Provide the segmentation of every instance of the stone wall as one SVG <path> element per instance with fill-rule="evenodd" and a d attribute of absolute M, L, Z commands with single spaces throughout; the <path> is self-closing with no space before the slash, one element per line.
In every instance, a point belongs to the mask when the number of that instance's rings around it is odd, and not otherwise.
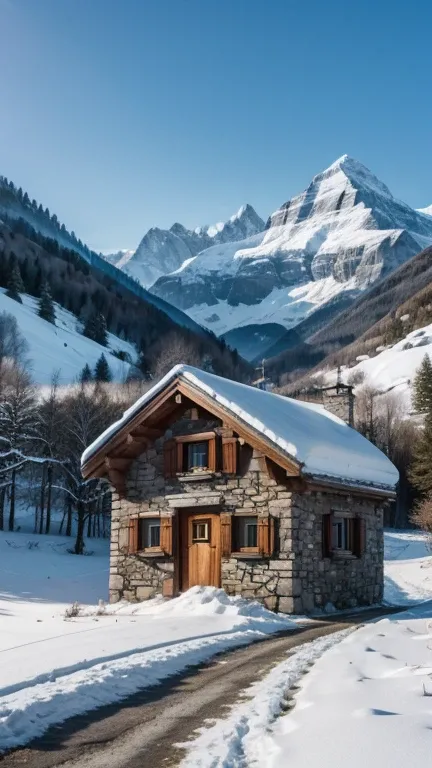
<path fill-rule="evenodd" d="M 293 570 L 293 612 L 309 612 L 331 605 L 339 609 L 377 603 L 381 601 L 383 594 L 383 503 L 359 497 L 328 492 L 307 491 L 293 494 L 292 503 L 292 544 L 295 554 Z M 334 555 L 330 558 L 322 558 L 322 515 L 332 513 L 347 517 L 361 517 L 365 522 L 365 545 L 362 557 Z"/>
<path fill-rule="evenodd" d="M 354 428 L 354 403 L 355 399 L 352 386 L 341 385 L 333 387 L 325 387 L 297 392 L 292 396 L 296 399 L 308 402 L 318 403 L 324 406 L 326 410 L 332 413 Z"/>

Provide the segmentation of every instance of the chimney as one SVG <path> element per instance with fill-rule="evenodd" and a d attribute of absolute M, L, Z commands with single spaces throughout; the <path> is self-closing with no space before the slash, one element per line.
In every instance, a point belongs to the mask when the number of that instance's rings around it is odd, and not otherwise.
<path fill-rule="evenodd" d="M 294 392 L 289 396 L 304 401 L 322 405 L 329 411 L 347 423 L 349 426 L 354 427 L 354 401 L 353 386 L 342 384 L 339 376 L 336 386 L 318 388 L 310 388 Z"/>

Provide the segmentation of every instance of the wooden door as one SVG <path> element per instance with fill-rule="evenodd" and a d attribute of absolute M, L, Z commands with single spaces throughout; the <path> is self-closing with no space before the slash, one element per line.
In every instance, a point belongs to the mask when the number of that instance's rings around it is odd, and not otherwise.
<path fill-rule="evenodd" d="M 195 585 L 220 587 L 221 569 L 220 532 L 220 519 L 219 514 L 201 511 L 183 510 L 181 514 L 180 539 L 180 546 L 179 550 L 180 558 L 181 590 L 184 591 Z"/>

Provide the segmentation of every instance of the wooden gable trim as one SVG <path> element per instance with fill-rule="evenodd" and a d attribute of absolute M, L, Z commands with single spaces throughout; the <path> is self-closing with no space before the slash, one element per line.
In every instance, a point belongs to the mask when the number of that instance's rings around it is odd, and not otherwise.
<path fill-rule="evenodd" d="M 396 497 L 396 492 L 390 490 L 375 488 L 370 488 L 366 486 L 356 486 L 336 481 L 328 480 L 311 479 L 305 478 L 307 490 L 327 492 L 334 490 L 336 492 L 342 492 L 346 495 L 360 496 L 367 499 L 375 500 L 379 499 L 383 502 L 386 500 L 394 500 Z"/>
<path fill-rule="evenodd" d="M 178 387 L 180 391 L 198 404 L 201 405 L 223 421 L 224 425 L 235 431 L 245 437 L 246 441 L 253 447 L 263 451 L 267 456 L 285 469 L 288 476 L 300 476 L 301 464 L 293 459 L 291 459 L 271 445 L 269 441 L 263 436 L 258 433 L 251 427 L 229 413 L 225 408 L 215 401 L 209 402 L 206 395 L 187 383 L 179 381 Z"/>
<path fill-rule="evenodd" d="M 165 412 L 177 410 L 178 406 L 174 400 L 170 404 L 169 400 L 179 393 L 214 416 L 221 419 L 224 429 L 231 430 L 241 434 L 252 447 L 264 452 L 267 457 L 286 470 L 287 477 L 298 477 L 301 473 L 301 463 L 287 456 L 253 428 L 238 419 L 222 406 L 191 385 L 179 379 L 175 379 L 168 388 L 159 393 L 115 433 L 82 467 L 83 478 L 108 476 L 108 468 L 104 460 L 116 458 L 128 461 L 122 472 L 126 473 L 128 466 L 149 441 L 164 433 L 152 427 L 148 427 L 142 422 L 156 416 L 161 409 Z"/>

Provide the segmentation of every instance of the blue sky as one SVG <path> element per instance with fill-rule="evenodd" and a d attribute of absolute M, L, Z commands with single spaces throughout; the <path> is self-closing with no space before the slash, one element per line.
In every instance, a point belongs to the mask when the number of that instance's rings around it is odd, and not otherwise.
<path fill-rule="evenodd" d="M 149 226 L 169 227 L 176 220 L 190 227 L 225 219 L 247 201 L 264 217 L 307 185 L 311 177 L 346 152 L 370 167 L 396 195 L 416 207 L 432 204 L 432 115 L 430 47 L 432 4 L 421 0 L 412 3 L 396 0 L 179 0 L 0 0 L 1 45 L 0 50 L 0 171 L 53 211 L 90 246 L 102 250 L 136 246 Z"/>

